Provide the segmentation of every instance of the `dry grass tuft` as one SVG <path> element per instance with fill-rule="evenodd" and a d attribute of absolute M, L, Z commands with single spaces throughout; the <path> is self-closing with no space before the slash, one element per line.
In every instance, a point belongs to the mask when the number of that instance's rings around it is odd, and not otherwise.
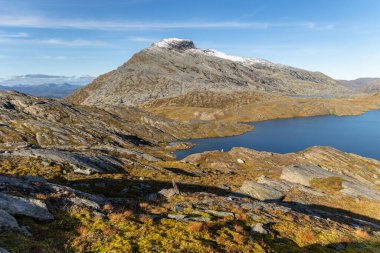
<path fill-rule="evenodd" d="M 357 229 L 355 232 L 355 233 L 359 238 L 367 240 L 371 237 L 368 232 L 362 229 Z"/>
<path fill-rule="evenodd" d="M 192 232 L 196 233 L 206 230 L 207 228 L 206 224 L 202 222 L 190 222 L 188 225 L 188 229 Z"/>

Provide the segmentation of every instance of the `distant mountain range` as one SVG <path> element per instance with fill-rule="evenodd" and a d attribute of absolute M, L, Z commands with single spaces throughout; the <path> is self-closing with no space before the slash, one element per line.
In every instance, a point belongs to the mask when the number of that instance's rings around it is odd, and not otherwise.
<path fill-rule="evenodd" d="M 78 89 L 82 87 L 83 86 L 67 84 L 67 83 L 62 84 L 58 84 L 51 83 L 51 84 L 32 85 L 28 85 L 6 86 L 0 86 L 0 90 L 10 90 L 19 92 L 39 97 L 54 98 L 61 98 L 69 95 Z"/>
<path fill-rule="evenodd" d="M 8 79 L 0 80 L 0 90 L 10 90 L 28 94 L 35 96 L 53 98 L 61 98 L 69 95 L 84 85 L 91 82 L 94 78 L 90 76 L 71 77 L 61 76 L 54 76 L 48 75 L 35 74 L 31 75 L 16 76 Z"/>
<path fill-rule="evenodd" d="M 369 93 L 373 93 L 380 92 L 380 78 L 359 78 L 355 80 L 346 81 L 348 80 L 341 80 L 341 84 L 342 83 L 346 86 L 351 88 L 355 90 Z"/>

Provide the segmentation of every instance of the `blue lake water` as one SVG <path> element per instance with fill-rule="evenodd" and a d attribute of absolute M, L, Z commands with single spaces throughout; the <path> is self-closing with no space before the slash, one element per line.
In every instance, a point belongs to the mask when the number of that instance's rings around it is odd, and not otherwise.
<path fill-rule="evenodd" d="M 324 116 L 301 118 L 282 119 L 251 123 L 255 126 L 254 130 L 239 136 L 190 140 L 190 142 L 196 145 L 192 149 L 175 152 L 177 159 L 181 159 L 191 154 L 214 150 L 222 150 L 227 151 L 234 147 L 245 147 L 260 151 L 265 151 L 279 153 L 287 153 L 300 151 L 312 146 L 330 146 L 346 152 L 354 153 L 363 156 L 380 160 L 380 110 L 375 111 L 371 111 L 359 116 L 346 116 L 342 117 L 334 116 Z"/>

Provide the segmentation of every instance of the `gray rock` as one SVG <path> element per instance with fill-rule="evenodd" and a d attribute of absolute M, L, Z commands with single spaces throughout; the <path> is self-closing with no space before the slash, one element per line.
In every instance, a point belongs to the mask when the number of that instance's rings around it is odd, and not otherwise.
<path fill-rule="evenodd" d="M 231 190 L 231 185 L 225 184 L 221 185 L 218 186 L 218 188 L 225 190 L 229 190 L 227 191 Z"/>
<path fill-rule="evenodd" d="M 9 253 L 9 251 L 1 247 L 0 248 L 0 253 Z"/>
<path fill-rule="evenodd" d="M 177 212 L 182 212 L 184 210 L 184 206 L 180 205 L 178 205 L 178 204 L 174 206 L 174 210 Z"/>
<path fill-rule="evenodd" d="M 234 214 L 230 212 L 226 212 L 213 210 L 206 210 L 203 212 L 205 212 L 214 216 L 219 217 L 234 217 Z"/>
<path fill-rule="evenodd" d="M 68 152 L 55 149 L 27 149 L 23 150 L 14 151 L 6 156 L 36 157 L 59 163 L 67 163 L 71 165 L 76 173 L 88 175 L 95 172 L 115 172 L 124 165 L 122 162 L 110 156 L 103 154 L 88 154 Z"/>
<path fill-rule="evenodd" d="M 30 232 L 25 229 L 24 227 L 20 227 L 16 219 L 6 211 L 0 209 L 0 231 L 5 231 L 9 230 L 11 231 L 20 232 L 25 235 L 27 236 L 31 236 Z M 0 252 L 1 253 L 1 249 Z"/>
<path fill-rule="evenodd" d="M 241 208 L 244 209 L 248 210 L 252 210 L 258 207 L 251 203 L 243 203 L 242 205 L 241 203 Z"/>
<path fill-rule="evenodd" d="M 254 234 L 264 234 L 264 235 L 268 234 L 268 231 L 265 229 L 263 224 L 262 223 L 258 223 L 256 224 L 251 226 L 251 232 Z"/>
<path fill-rule="evenodd" d="M 209 217 L 190 217 L 183 219 L 186 221 L 191 221 L 206 222 L 211 221 L 211 218 Z"/>
<path fill-rule="evenodd" d="M 296 183 L 307 186 L 310 186 L 310 182 L 312 179 L 321 178 L 326 178 L 330 177 L 339 176 L 339 175 L 317 166 L 305 165 L 292 165 L 283 169 L 281 176 L 281 179 L 285 180 L 289 182 Z"/>
<path fill-rule="evenodd" d="M 187 217 L 186 215 L 178 214 L 168 214 L 168 218 L 177 220 L 182 221 Z"/>
<path fill-rule="evenodd" d="M 163 189 L 158 192 L 158 194 L 159 194 L 165 197 L 165 198 L 169 198 L 174 196 L 177 195 L 177 191 L 175 189 L 171 188 L 169 189 Z"/>
<path fill-rule="evenodd" d="M 44 178 L 39 176 L 26 176 L 24 177 L 27 181 L 32 182 L 45 183 L 49 182 Z"/>
<path fill-rule="evenodd" d="M 335 249 L 338 251 L 346 249 L 345 248 L 345 246 L 341 243 L 339 243 L 336 247 Z"/>
<path fill-rule="evenodd" d="M 283 192 L 289 191 L 293 186 L 293 184 L 289 182 L 282 180 L 273 180 L 269 178 L 264 176 L 260 176 L 257 180 L 257 183 L 264 184 L 277 190 Z"/>
<path fill-rule="evenodd" d="M 360 196 L 369 199 L 379 202 L 380 202 L 380 193 L 374 189 L 358 182 L 357 183 L 351 182 L 343 182 L 342 184 L 343 190 L 342 188 L 341 192 L 349 196 L 356 197 Z"/>
<path fill-rule="evenodd" d="M 325 196 L 325 194 L 319 191 L 306 186 L 300 185 L 299 184 L 297 188 L 301 191 L 305 193 L 320 197 Z"/>
<path fill-rule="evenodd" d="M 283 198 L 284 197 L 283 193 L 267 185 L 257 183 L 250 181 L 244 181 L 241 187 L 240 188 L 240 192 L 248 195 L 259 200 L 265 201 L 266 200 L 279 200 Z"/>
<path fill-rule="evenodd" d="M 53 215 L 49 212 L 47 208 L 45 203 L 40 200 L 34 199 L 30 199 L 18 197 L 3 193 L 0 193 L 0 209 L 2 209 L 10 214 L 15 215 L 19 215 L 34 218 L 38 220 L 45 221 L 50 221 L 54 219 Z"/>
<path fill-rule="evenodd" d="M 99 208 L 100 210 L 100 205 L 94 201 L 89 200 L 84 198 L 74 197 L 72 198 L 68 198 L 68 202 L 69 201 L 76 205 L 81 206 L 82 206 L 98 210 Z"/>

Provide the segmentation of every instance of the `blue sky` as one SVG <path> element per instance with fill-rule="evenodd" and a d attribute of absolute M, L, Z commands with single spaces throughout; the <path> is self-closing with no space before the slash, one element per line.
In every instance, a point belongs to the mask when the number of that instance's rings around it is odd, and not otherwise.
<path fill-rule="evenodd" d="M 192 39 L 198 47 L 216 49 L 232 55 L 262 58 L 277 62 L 311 70 L 318 70 L 338 79 L 353 79 L 359 77 L 380 77 L 380 0 L 276 0 L 194 0 L 190 1 L 170 0 L 101 0 L 0 0 L 0 78 L 26 74 L 77 75 L 97 75 L 110 71 L 128 60 L 132 54 L 148 46 L 153 42 L 163 38 L 173 37 Z"/>

